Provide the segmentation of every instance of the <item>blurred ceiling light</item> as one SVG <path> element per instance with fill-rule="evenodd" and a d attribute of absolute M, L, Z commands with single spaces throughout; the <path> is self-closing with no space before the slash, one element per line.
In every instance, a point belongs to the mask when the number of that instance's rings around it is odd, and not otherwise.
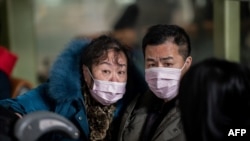
<path fill-rule="evenodd" d="M 205 7 L 207 3 L 207 1 L 205 0 L 196 0 L 196 5 L 199 7 Z"/>
<path fill-rule="evenodd" d="M 44 1 L 42 2 L 51 7 L 55 7 L 61 4 L 62 0 L 41 0 L 39 1 Z"/>
<path fill-rule="evenodd" d="M 137 1 L 135 0 L 115 0 L 116 3 L 121 5 L 125 5 L 135 3 Z"/>

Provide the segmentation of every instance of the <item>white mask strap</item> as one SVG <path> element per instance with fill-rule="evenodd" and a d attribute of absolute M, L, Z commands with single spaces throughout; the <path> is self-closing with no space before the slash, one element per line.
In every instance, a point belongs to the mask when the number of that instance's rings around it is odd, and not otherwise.
<path fill-rule="evenodd" d="M 94 80 L 94 78 L 90 71 L 88 67 L 87 68 L 87 69 L 92 79 Z"/>

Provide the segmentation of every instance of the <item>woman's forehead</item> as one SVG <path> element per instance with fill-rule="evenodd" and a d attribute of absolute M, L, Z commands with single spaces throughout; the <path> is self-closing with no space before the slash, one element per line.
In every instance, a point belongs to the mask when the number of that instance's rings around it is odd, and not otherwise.
<path fill-rule="evenodd" d="M 103 54 L 99 59 L 97 65 L 105 64 L 108 65 L 120 65 L 127 66 L 127 59 L 125 54 L 121 51 L 116 51 L 112 49 L 111 49 L 107 51 L 107 54 Z"/>

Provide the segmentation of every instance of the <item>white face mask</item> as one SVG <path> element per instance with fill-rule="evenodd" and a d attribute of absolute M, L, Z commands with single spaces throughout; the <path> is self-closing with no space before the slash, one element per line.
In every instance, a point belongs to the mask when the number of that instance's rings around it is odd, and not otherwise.
<path fill-rule="evenodd" d="M 88 71 L 90 75 L 94 82 L 93 84 L 93 88 L 89 90 L 93 98 L 103 105 L 110 105 L 116 102 L 122 98 L 125 93 L 126 89 L 126 82 L 117 82 L 105 81 L 94 79 L 88 68 Z"/>
<path fill-rule="evenodd" d="M 176 97 L 178 92 L 180 78 L 181 76 L 181 72 L 185 65 L 184 63 L 184 65 L 181 69 L 173 68 L 158 67 L 146 69 L 145 72 L 146 82 L 147 82 L 150 89 L 158 98 L 163 99 L 166 101 L 169 101 Z"/>

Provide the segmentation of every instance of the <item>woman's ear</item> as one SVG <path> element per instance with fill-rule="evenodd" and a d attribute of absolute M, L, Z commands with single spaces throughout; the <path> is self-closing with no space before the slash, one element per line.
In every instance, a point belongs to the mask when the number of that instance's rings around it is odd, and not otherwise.
<path fill-rule="evenodd" d="M 89 71 L 89 68 L 85 65 L 82 66 L 82 71 L 84 79 L 85 82 L 88 87 L 88 88 L 92 88 L 93 86 L 93 81 L 90 75 L 91 75 Z"/>
<path fill-rule="evenodd" d="M 88 69 L 86 65 L 82 65 L 82 71 L 84 78 L 85 82 L 88 83 L 89 79 L 89 74 Z"/>

